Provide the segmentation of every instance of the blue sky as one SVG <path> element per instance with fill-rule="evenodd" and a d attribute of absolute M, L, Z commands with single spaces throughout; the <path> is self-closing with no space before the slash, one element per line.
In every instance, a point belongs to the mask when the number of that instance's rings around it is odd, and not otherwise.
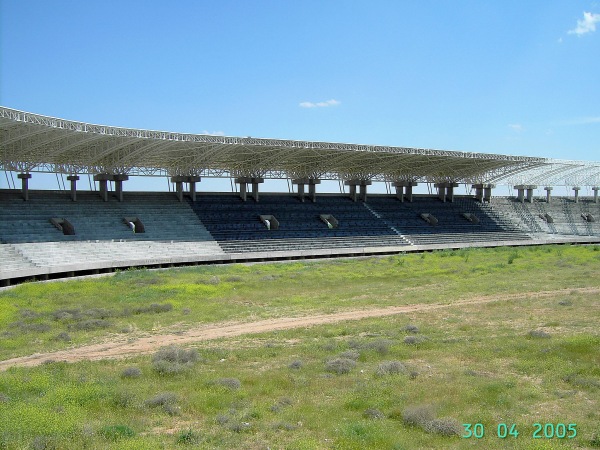
<path fill-rule="evenodd" d="M 94 1 L 0 0 L 0 105 L 73 120 L 117 126 L 185 132 L 391 145 L 600 161 L 600 2 L 591 1 L 322 1 Z"/>

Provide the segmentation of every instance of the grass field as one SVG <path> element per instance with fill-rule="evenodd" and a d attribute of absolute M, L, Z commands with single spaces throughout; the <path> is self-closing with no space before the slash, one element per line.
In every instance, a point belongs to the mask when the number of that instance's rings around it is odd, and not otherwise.
<path fill-rule="evenodd" d="M 431 448 L 600 448 L 600 295 L 577 289 L 600 286 L 600 246 L 550 246 L 525 248 L 476 249 L 353 260 L 200 267 L 159 271 L 126 271 L 106 278 L 77 281 L 26 284 L 0 293 L 0 360 L 124 337 L 133 340 L 143 336 L 182 331 L 201 324 L 298 316 L 400 305 L 446 303 L 492 295 L 561 290 L 558 294 L 414 312 L 392 316 L 202 342 L 183 349 L 172 348 L 132 359 L 74 363 L 52 362 L 33 368 L 12 368 L 0 374 L 0 448 L 289 448 L 294 449 Z M 465 423 L 484 425 L 484 437 L 462 438 Z M 498 424 L 507 424 L 507 438 L 497 438 Z M 541 424 L 540 439 L 533 438 L 537 423 Z M 519 434 L 516 438 L 508 433 L 513 423 Z"/>

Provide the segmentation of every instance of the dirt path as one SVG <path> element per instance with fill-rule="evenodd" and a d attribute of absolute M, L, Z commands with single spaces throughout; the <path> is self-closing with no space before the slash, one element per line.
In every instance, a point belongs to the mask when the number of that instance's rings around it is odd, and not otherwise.
<path fill-rule="evenodd" d="M 282 330 L 308 327 L 345 321 L 427 311 L 443 308 L 450 308 L 494 302 L 550 297 L 574 292 L 590 294 L 600 293 L 600 287 L 580 288 L 513 294 L 476 297 L 444 303 L 428 304 L 419 304 L 372 309 L 347 311 L 331 314 L 324 314 L 298 317 L 274 318 L 251 322 L 223 323 L 205 325 L 191 329 L 179 334 L 165 334 L 139 338 L 133 341 L 125 340 L 105 342 L 56 352 L 36 354 L 0 361 L 0 372 L 14 366 L 33 366 L 41 364 L 48 360 L 74 362 L 86 360 L 116 359 L 155 352 L 159 347 L 173 344 L 182 345 L 195 342 Z"/>

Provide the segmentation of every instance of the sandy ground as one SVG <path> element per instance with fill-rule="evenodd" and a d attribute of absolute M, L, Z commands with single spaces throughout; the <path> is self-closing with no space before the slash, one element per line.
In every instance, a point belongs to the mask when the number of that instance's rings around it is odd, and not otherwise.
<path fill-rule="evenodd" d="M 600 293 L 599 287 L 521 293 L 505 295 L 482 296 L 445 303 L 417 304 L 393 307 L 345 311 L 331 314 L 266 319 L 253 322 L 233 322 L 202 325 L 177 334 L 160 334 L 136 339 L 126 338 L 54 352 L 42 353 L 0 361 L 0 372 L 16 366 L 35 366 L 50 360 L 73 362 L 88 360 L 118 359 L 143 354 L 154 353 L 158 348 L 169 345 L 184 345 L 209 340 L 298 328 L 303 328 L 352 320 L 380 317 L 446 308 L 453 308 L 486 303 L 558 296 L 574 292 L 590 294 Z"/>

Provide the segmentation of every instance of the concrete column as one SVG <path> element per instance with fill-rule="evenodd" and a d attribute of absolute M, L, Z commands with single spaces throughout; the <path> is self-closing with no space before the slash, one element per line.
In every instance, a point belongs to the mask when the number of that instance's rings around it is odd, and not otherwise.
<path fill-rule="evenodd" d="M 527 195 L 527 200 L 529 203 L 533 203 L 533 190 L 535 190 L 531 187 L 529 187 L 526 189 Z"/>
<path fill-rule="evenodd" d="M 129 175 L 121 174 L 116 174 L 112 177 L 115 184 L 115 195 L 118 201 L 121 202 L 123 201 L 123 181 L 127 181 L 129 177 L 127 176 Z"/>
<path fill-rule="evenodd" d="M 473 183 L 472 188 L 475 189 L 475 197 L 479 202 L 483 203 L 484 195 L 484 185 L 482 184 L 474 184 Z"/>
<path fill-rule="evenodd" d="M 594 192 L 594 202 L 597 203 L 598 203 L 598 192 L 600 189 L 600 187 L 592 187 L 592 189 Z"/>
<path fill-rule="evenodd" d="M 362 180 L 354 179 L 345 181 L 345 185 L 348 185 L 350 188 L 350 195 L 351 199 L 355 202 L 357 201 L 357 186 L 359 186 L 360 193 L 359 197 L 361 201 L 366 202 L 367 196 L 367 186 L 371 184 L 371 180 Z"/>
<path fill-rule="evenodd" d="M 304 193 L 304 186 L 306 186 L 302 183 L 298 183 L 298 196 L 301 202 L 304 202 L 305 198 Z"/>
<path fill-rule="evenodd" d="M 396 192 L 396 198 L 402 202 L 404 201 L 404 186 L 399 186 L 395 184 L 394 184 Z"/>
<path fill-rule="evenodd" d="M 544 189 L 547 192 L 546 197 L 546 201 L 549 205 L 551 202 L 551 192 L 553 189 L 553 187 L 549 186 L 544 187 Z"/>
<path fill-rule="evenodd" d="M 447 187 L 446 186 L 447 195 L 447 199 L 452 203 L 454 200 L 454 183 L 449 183 Z"/>
<path fill-rule="evenodd" d="M 573 187 L 574 195 L 574 199 L 575 203 L 578 203 L 579 199 L 579 190 L 582 188 L 578 187 Z"/>
<path fill-rule="evenodd" d="M 240 195 L 241 199 L 245 202 L 247 201 L 247 183 L 244 182 L 240 182 Z"/>
<path fill-rule="evenodd" d="M 107 184 L 108 180 L 112 177 L 108 174 L 104 173 L 102 174 L 98 174 L 94 176 L 94 181 L 98 181 L 99 185 L 99 192 L 101 197 L 104 202 L 108 202 L 108 188 Z"/>
<path fill-rule="evenodd" d="M 488 184 L 483 187 L 484 193 L 483 200 L 489 202 L 487 203 L 491 203 L 492 193 L 492 189 L 496 186 L 493 184 Z"/>
<path fill-rule="evenodd" d="M 418 184 L 414 182 L 409 182 L 406 186 L 406 192 L 405 196 L 408 201 L 408 202 L 412 202 L 413 193 L 412 192 L 413 189 L 412 188 Z"/>
<path fill-rule="evenodd" d="M 194 202 L 196 201 L 196 183 L 201 181 L 201 177 L 197 176 L 189 176 L 188 178 L 189 188 L 189 192 L 191 200 Z"/>
<path fill-rule="evenodd" d="M 235 179 L 235 183 L 240 184 L 240 197 L 244 202 L 247 201 L 248 189 L 248 184 L 253 184 L 252 188 L 254 189 L 254 184 L 265 181 L 261 178 L 239 177 Z M 256 190 L 258 189 L 258 185 L 256 185 Z"/>
<path fill-rule="evenodd" d="M 175 184 L 175 190 L 177 198 L 181 203 L 183 200 L 183 184 L 186 180 L 187 182 L 187 177 L 183 176 L 175 176 L 171 177 L 171 182 Z"/>
<path fill-rule="evenodd" d="M 367 200 L 367 184 L 362 184 L 361 182 L 360 189 L 360 197 L 361 201 L 366 202 Z"/>
<path fill-rule="evenodd" d="M 297 189 L 298 197 L 301 202 L 305 202 L 305 184 L 307 184 L 309 180 L 306 178 L 300 178 L 298 179 L 292 179 L 292 183 L 293 185 L 297 185 Z"/>
<path fill-rule="evenodd" d="M 175 182 L 176 188 L 176 194 L 179 202 L 182 202 L 183 200 L 183 181 L 177 181 Z"/>
<path fill-rule="evenodd" d="M 410 202 L 412 202 L 412 190 L 413 186 L 417 186 L 418 183 L 411 181 L 400 180 L 402 181 L 397 181 L 392 183 L 393 186 L 396 187 L 396 195 L 399 200 L 403 202 L 405 198 Z"/>
<path fill-rule="evenodd" d="M 525 191 L 523 187 L 514 187 L 517 189 L 518 193 L 517 199 L 522 203 L 524 203 L 524 191 Z"/>
<path fill-rule="evenodd" d="M 438 183 L 434 185 L 437 188 L 438 192 L 438 196 L 441 201 L 444 202 L 446 201 L 446 184 L 444 183 Z"/>
<path fill-rule="evenodd" d="M 67 180 L 71 182 L 71 188 L 70 190 L 71 194 L 71 198 L 73 202 L 76 202 L 76 183 L 80 178 L 79 176 L 75 175 L 71 175 L 67 177 Z"/>
<path fill-rule="evenodd" d="M 357 185 L 355 184 L 351 184 L 349 185 L 350 191 L 350 197 L 354 203 L 355 202 L 357 201 Z"/>
<path fill-rule="evenodd" d="M 261 178 L 253 178 L 251 179 L 252 189 L 252 195 L 256 203 L 259 201 L 259 184 L 263 183 L 265 179 Z"/>
<path fill-rule="evenodd" d="M 21 173 L 17 175 L 20 180 L 21 178 L 22 184 L 22 196 L 24 201 L 28 201 L 29 199 L 28 186 L 28 180 L 33 176 L 29 173 Z"/>
<path fill-rule="evenodd" d="M 309 178 L 308 182 L 309 190 L 309 196 L 312 202 L 315 203 L 316 201 L 316 185 L 321 183 L 320 179 L 313 178 Z"/>

